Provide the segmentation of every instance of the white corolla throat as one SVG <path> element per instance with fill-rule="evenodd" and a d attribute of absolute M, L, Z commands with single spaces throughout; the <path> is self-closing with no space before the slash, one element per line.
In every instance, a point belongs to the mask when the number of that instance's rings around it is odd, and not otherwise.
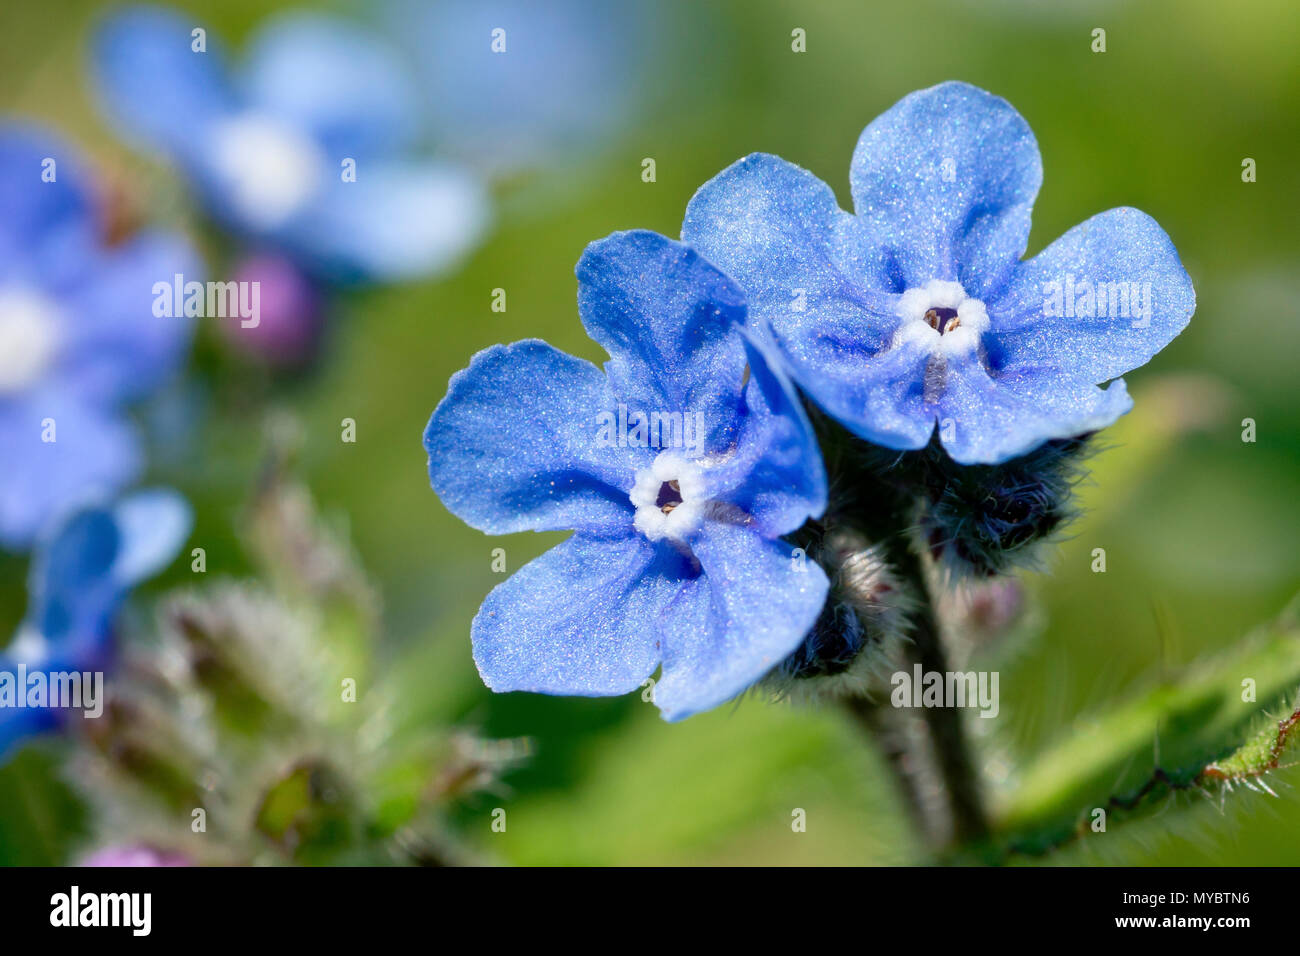
<path fill-rule="evenodd" d="M 708 502 L 701 466 L 669 450 L 658 455 L 652 465 L 639 471 L 629 497 L 635 508 L 634 527 L 651 541 L 670 540 L 681 544 L 701 526 Z"/>
<path fill-rule="evenodd" d="M 309 137 L 287 123 L 266 115 L 246 113 L 220 123 L 213 133 L 211 158 L 217 177 L 229 192 L 232 205 L 241 218 L 258 229 L 271 230 L 286 223 L 307 204 L 321 183 L 325 173 L 325 157 L 319 146 Z"/>
<path fill-rule="evenodd" d="M 61 334 L 58 311 L 54 303 L 39 293 L 28 289 L 15 287 L 0 287 L 0 393 L 19 391 L 39 380 L 57 356 Z"/>
<path fill-rule="evenodd" d="M 989 328 L 987 309 L 982 301 L 968 296 L 959 282 L 932 279 L 925 286 L 912 288 L 904 292 L 898 301 L 897 314 L 903 320 L 896 335 L 896 343 L 910 341 L 928 348 L 933 352 L 945 356 L 966 355 L 978 346 L 981 334 Z"/>
<path fill-rule="evenodd" d="M 7 655 L 14 664 L 37 665 L 48 656 L 48 641 L 36 628 L 29 623 L 23 623 L 7 648 Z"/>

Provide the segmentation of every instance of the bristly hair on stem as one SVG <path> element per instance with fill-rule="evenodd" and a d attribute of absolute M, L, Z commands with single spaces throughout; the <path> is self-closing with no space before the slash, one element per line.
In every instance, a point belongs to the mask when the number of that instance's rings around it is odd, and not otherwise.
<path fill-rule="evenodd" d="M 953 462 L 936 439 L 923 450 L 900 452 L 865 443 L 810 406 L 831 483 L 828 507 L 822 519 L 805 527 L 791 540 L 824 568 L 833 585 L 825 610 L 804 643 L 775 670 L 767 682 L 785 697 L 829 696 L 843 698 L 852 716 L 878 743 L 896 774 L 905 802 L 930 845 L 939 852 L 980 843 L 989 832 L 977 764 L 969 746 L 960 710 L 928 707 L 920 715 L 900 713 L 883 705 L 890 673 L 917 664 L 926 672 L 947 673 L 951 661 L 938 611 L 940 589 L 965 579 L 988 579 L 1034 563 L 1038 545 L 1059 533 L 1074 515 L 1073 490 L 1085 473 L 1082 463 L 1093 449 L 1090 435 L 1050 441 L 1027 455 L 999 465 L 965 466 Z"/>

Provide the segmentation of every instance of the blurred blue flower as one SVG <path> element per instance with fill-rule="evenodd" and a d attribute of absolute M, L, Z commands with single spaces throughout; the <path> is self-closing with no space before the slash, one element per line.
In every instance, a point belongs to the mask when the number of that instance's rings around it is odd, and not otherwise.
<path fill-rule="evenodd" d="M 24 126 L 0 126 L 0 463 L 0 547 L 21 548 L 60 513 L 94 494 L 112 494 L 134 480 L 142 465 L 137 435 L 122 413 L 123 405 L 156 389 L 182 362 L 192 333 L 192 319 L 154 316 L 152 284 L 195 269 L 194 253 L 178 236 L 148 231 L 115 246 L 105 246 L 88 182 L 69 147 L 44 133 Z"/>
<path fill-rule="evenodd" d="M 29 574 L 29 604 L 27 614 L 16 636 L 0 653 L 0 674 L 17 675 L 20 664 L 29 678 L 36 673 L 101 671 L 110 663 L 114 614 L 132 587 L 167 567 L 187 538 L 192 524 L 189 506 L 181 496 L 166 489 L 150 489 L 132 494 L 112 505 L 87 507 L 75 513 L 36 549 Z M 53 707 L 0 707 L 0 760 L 24 738 L 59 725 L 61 711 Z"/>
<path fill-rule="evenodd" d="M 433 273 L 451 264 L 479 240 L 487 220 L 486 194 L 477 179 L 463 171 L 420 156 L 420 98 L 389 49 L 355 25 L 327 16 L 295 11 L 275 16 L 251 40 L 238 73 L 229 72 L 216 42 L 192 19 L 156 8 L 133 7 L 111 15 L 98 31 L 93 55 L 98 89 L 108 115 L 127 133 L 170 156 L 192 180 L 213 216 L 236 234 L 288 253 L 316 277 L 333 281 L 402 280 Z"/>
<path fill-rule="evenodd" d="M 390 0 L 383 8 L 388 32 L 408 47 L 426 93 L 425 102 L 439 142 L 482 167 L 501 173 L 586 152 L 621 128 L 630 128 L 645 99 L 665 85 L 661 77 L 645 82 L 660 53 L 659 27 L 669 12 L 659 5 L 636 0 L 605 4 L 591 0 L 549 0 L 545 4 L 524 0 Z"/>
<path fill-rule="evenodd" d="M 1103 389 L 1097 386 L 1145 363 L 1185 327 L 1194 309 L 1194 290 L 1168 237 L 1149 216 L 1130 208 L 1112 209 L 1074 228 L 1033 259 L 1022 261 L 1042 172 L 1037 144 L 1027 124 L 1006 101 L 964 83 L 947 83 L 909 95 L 865 128 L 849 170 L 856 215 L 841 212 L 830 188 L 807 171 L 768 154 L 754 154 L 728 168 L 700 189 L 688 207 L 682 237 L 745 289 L 751 322 L 772 338 L 792 377 L 821 407 L 860 437 L 894 449 L 918 449 L 929 443 L 937 421 L 943 447 L 959 463 L 999 463 L 1023 454 L 1050 439 L 1079 436 L 1110 424 L 1132 407 L 1122 379 Z"/>
<path fill-rule="evenodd" d="M 795 394 L 743 332 L 744 306 L 739 290 L 691 249 L 650 231 L 621 232 L 589 246 L 578 264 L 580 314 L 587 331 L 611 356 L 603 370 L 535 339 L 489 348 L 454 376 L 424 435 L 432 485 L 450 511 L 486 533 L 574 529 L 574 536 L 525 566 L 489 594 L 472 625 L 475 658 L 484 681 L 495 690 L 600 696 L 631 692 L 662 664 L 654 701 L 671 721 L 711 708 L 746 689 L 794 649 L 819 615 L 829 585 L 823 571 L 780 538 L 825 508 L 826 481 L 815 440 Z"/>

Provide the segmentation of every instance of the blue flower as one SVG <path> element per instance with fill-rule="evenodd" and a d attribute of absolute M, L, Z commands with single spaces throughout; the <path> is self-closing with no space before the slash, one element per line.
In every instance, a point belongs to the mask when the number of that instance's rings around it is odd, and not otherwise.
<path fill-rule="evenodd" d="M 1133 208 L 1110 209 L 1077 226 L 1031 260 L 1024 261 L 1032 205 L 1042 179 L 1040 154 L 1029 126 L 1006 101 L 964 83 L 949 83 L 910 94 L 864 129 L 849 169 L 855 215 L 841 211 L 830 188 L 807 171 L 771 155 L 754 154 L 728 168 L 700 189 L 689 206 L 681 237 L 736 281 L 748 298 L 750 322 L 771 336 L 792 377 L 825 411 L 863 439 L 894 449 L 919 449 L 930 442 L 937 421 L 943 448 L 959 463 L 999 463 L 1023 454 L 1050 439 L 1074 437 L 1109 425 L 1132 407 L 1122 379 L 1098 386 L 1146 362 L 1185 327 L 1194 309 L 1193 288 L 1168 237 L 1151 218 Z"/>
<path fill-rule="evenodd" d="M 661 83 L 643 83 L 661 43 L 665 10 L 643 0 L 624 0 L 616 4 L 593 3 L 588 0 L 549 0 L 545 5 L 526 0 L 391 0 L 382 7 L 387 30 L 411 49 L 425 93 L 425 105 L 441 143 L 486 169 L 500 172 L 588 153 L 612 132 L 628 125 L 645 99 Z"/>
<path fill-rule="evenodd" d="M 138 438 L 122 411 L 125 404 L 158 388 L 183 360 L 192 332 L 192 320 L 153 315 L 153 284 L 194 268 L 195 258 L 188 245 L 172 234 L 145 232 L 119 245 L 105 246 L 89 185 L 71 149 L 36 129 L 10 125 L 0 127 L 0 463 L 0 546 L 23 549 L 45 525 L 92 494 L 114 493 L 135 479 L 142 465 Z"/>
<path fill-rule="evenodd" d="M 577 267 L 580 313 L 587 332 L 612 356 L 602 370 L 535 339 L 489 348 L 454 376 L 424 435 L 432 485 L 450 511 L 488 534 L 573 529 L 574 535 L 517 572 L 490 593 L 472 624 L 474 656 L 483 679 L 492 689 L 595 696 L 623 694 L 636 688 L 662 664 L 654 699 L 667 719 L 677 720 L 717 705 L 746 689 L 794 649 L 819 615 L 829 585 L 823 571 L 781 539 L 825 508 L 826 482 L 817 447 L 796 396 L 740 327 L 745 312 L 740 290 L 692 250 L 652 232 L 617 233 L 588 247 Z"/>
<path fill-rule="evenodd" d="M 317 277 L 337 281 L 409 279 L 445 268 L 478 241 L 486 221 L 486 200 L 479 181 L 460 170 L 419 157 L 420 99 L 387 47 L 341 20 L 304 12 L 273 17 L 252 39 L 240 73 L 230 76 L 215 42 L 199 23 L 159 9 L 140 7 L 113 14 L 98 32 L 94 56 L 99 90 L 107 113 L 127 132 L 169 155 L 196 185 L 213 216 L 235 233 L 288 252 Z"/>
<path fill-rule="evenodd" d="M 167 567 L 188 536 L 191 524 L 190 509 L 182 497 L 165 489 L 140 491 L 110 506 L 92 506 L 74 513 L 38 548 L 29 571 L 29 609 L 16 637 L 0 654 L 0 680 L 16 680 L 22 666 L 28 678 L 38 673 L 99 671 L 110 662 L 113 617 L 132 587 Z M 61 710 L 51 707 L 11 707 L 0 697 L 0 760 L 23 738 L 59 725 Z"/>

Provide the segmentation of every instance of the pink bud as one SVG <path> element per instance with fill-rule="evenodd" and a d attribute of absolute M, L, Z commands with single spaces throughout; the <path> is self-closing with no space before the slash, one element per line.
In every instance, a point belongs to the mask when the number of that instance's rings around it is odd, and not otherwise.
<path fill-rule="evenodd" d="M 245 258 L 236 269 L 235 280 L 252 294 L 243 294 L 242 301 L 257 306 L 248 310 L 250 314 L 217 318 L 223 337 L 240 351 L 276 366 L 292 366 L 304 364 L 315 355 L 322 326 L 321 297 L 310 280 L 288 259 L 274 254 L 261 254 Z"/>
<path fill-rule="evenodd" d="M 161 851 L 145 846 L 120 846 L 104 848 L 93 853 L 81 861 L 80 865 L 86 867 L 185 867 L 193 865 L 192 861 L 183 855 Z"/>

